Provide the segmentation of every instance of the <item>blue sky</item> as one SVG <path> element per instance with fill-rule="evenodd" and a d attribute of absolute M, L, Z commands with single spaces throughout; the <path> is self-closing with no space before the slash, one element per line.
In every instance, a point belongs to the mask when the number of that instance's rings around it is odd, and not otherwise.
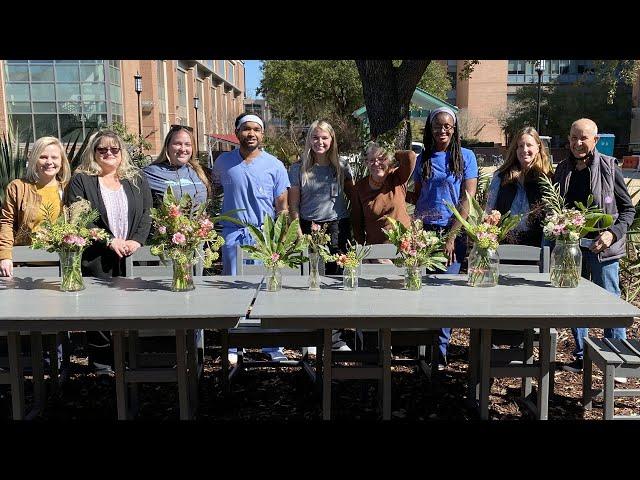
<path fill-rule="evenodd" d="M 245 60 L 246 93 L 246 98 L 263 98 L 255 96 L 255 91 L 259 85 L 259 83 L 262 77 L 259 67 L 260 65 L 260 60 Z"/>

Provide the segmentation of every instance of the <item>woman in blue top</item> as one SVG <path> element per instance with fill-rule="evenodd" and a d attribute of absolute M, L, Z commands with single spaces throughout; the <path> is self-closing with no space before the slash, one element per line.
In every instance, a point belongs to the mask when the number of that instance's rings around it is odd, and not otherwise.
<path fill-rule="evenodd" d="M 542 175 L 551 176 L 551 165 L 545 149 L 536 130 L 532 127 L 525 127 L 519 131 L 510 144 L 505 162 L 497 169 L 490 184 L 486 211 L 497 210 L 503 215 L 509 211 L 513 214 L 520 214 L 524 215 L 517 227 L 509 233 L 504 243 L 527 245 L 538 247 L 542 246 L 542 218 L 544 214 L 541 201 L 542 195 L 539 179 Z"/>
<path fill-rule="evenodd" d="M 426 123 L 423 136 L 424 150 L 418 157 L 413 177 L 414 181 L 415 217 L 422 219 L 425 229 L 448 235 L 445 247 L 445 252 L 448 258 L 446 273 L 457 274 L 460 270 L 461 262 L 466 254 L 466 236 L 460 233 L 461 224 L 446 206 L 445 201 L 456 205 L 464 218 L 468 215 L 469 207 L 465 191 L 474 197 L 477 186 L 478 169 L 475 155 L 471 150 L 461 147 L 460 135 L 456 115 L 450 108 L 442 107 L 431 112 Z M 446 354 L 451 332 L 451 328 L 442 328 L 439 340 L 439 364 L 443 369 L 446 364 Z"/>
<path fill-rule="evenodd" d="M 177 198 L 188 193 L 194 201 L 196 206 L 206 201 L 210 195 L 211 187 L 210 182 L 194 154 L 195 141 L 192 128 L 181 125 L 172 125 L 165 138 L 162 149 L 154 162 L 143 169 L 144 174 L 153 193 L 154 206 L 161 204 L 163 196 L 170 186 Z"/>

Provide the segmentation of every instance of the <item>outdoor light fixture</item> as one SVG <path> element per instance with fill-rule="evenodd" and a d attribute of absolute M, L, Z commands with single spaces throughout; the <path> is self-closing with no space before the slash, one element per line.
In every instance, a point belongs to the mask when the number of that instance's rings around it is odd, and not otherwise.
<path fill-rule="evenodd" d="M 198 146 L 198 111 L 200 104 L 200 100 L 198 96 L 196 95 L 193 99 L 193 104 L 195 112 L 195 131 L 196 151 L 196 155 L 199 151 Z"/>
<path fill-rule="evenodd" d="M 544 72 L 545 68 L 545 60 L 536 60 L 535 65 L 535 70 L 538 75 L 538 89 L 537 102 L 536 125 L 536 129 L 539 135 L 540 133 L 540 117 L 541 95 L 541 90 L 542 76 Z"/>
<path fill-rule="evenodd" d="M 141 112 L 140 95 L 142 91 L 142 77 L 138 71 L 134 76 L 134 87 L 137 94 L 138 100 L 138 118 L 139 134 L 140 139 L 142 135 L 141 126 Z"/>

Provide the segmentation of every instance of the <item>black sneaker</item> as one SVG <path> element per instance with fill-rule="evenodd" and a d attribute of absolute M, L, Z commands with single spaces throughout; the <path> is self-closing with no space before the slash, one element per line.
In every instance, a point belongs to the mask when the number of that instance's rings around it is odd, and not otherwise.
<path fill-rule="evenodd" d="M 582 359 L 578 359 L 568 364 L 563 365 L 562 369 L 569 372 L 576 373 L 582 373 L 583 371 L 583 361 Z"/>

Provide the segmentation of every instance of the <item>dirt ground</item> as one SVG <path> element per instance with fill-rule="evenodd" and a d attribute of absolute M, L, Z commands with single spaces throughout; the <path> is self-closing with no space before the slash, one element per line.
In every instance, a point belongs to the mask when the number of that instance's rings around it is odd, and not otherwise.
<path fill-rule="evenodd" d="M 299 369 L 291 367 L 249 369 L 234 379 L 229 396 L 222 395 L 220 381 L 220 349 L 215 334 L 208 332 L 205 338 L 205 370 L 200 383 L 198 421 L 233 422 L 315 422 L 321 419 L 320 399 L 308 377 Z M 436 420 L 464 421 L 478 419 L 477 412 L 466 404 L 468 329 L 455 329 L 452 335 L 449 364 L 443 373 L 440 388 L 433 388 L 428 379 L 411 366 L 394 366 L 392 377 L 392 422 L 422 422 Z M 36 420 L 113 420 L 117 418 L 114 380 L 110 377 L 97 377 L 88 371 L 86 358 L 79 347 L 72 359 L 71 373 L 61 389 L 49 397 L 43 412 Z M 549 401 L 549 420 L 602 419 L 602 402 L 595 399 L 593 411 L 585 412 L 580 403 L 582 392 L 582 375 L 562 371 L 562 364 L 570 362 L 573 339 L 569 330 L 561 329 L 559 333 L 554 392 Z M 333 382 L 333 418 L 337 421 L 377 421 L 380 417 L 377 381 L 350 380 Z M 140 391 L 140 408 L 137 419 L 154 421 L 173 420 L 179 418 L 176 384 L 143 384 Z M 493 382 L 490 400 L 490 418 L 496 420 L 531 420 L 531 414 L 519 399 L 520 379 L 498 379 Z M 617 398 L 615 414 L 640 414 L 640 399 Z M 11 398 L 8 387 L 0 384 L 0 418 L 11 419 Z M 628 338 L 639 338 L 640 325 L 638 321 L 628 331 Z M 25 388 L 28 405 L 32 399 L 32 384 L 28 378 Z M 300 350 L 284 350 L 289 358 L 301 358 Z M 625 388 L 640 388 L 640 382 L 630 379 Z M 601 384 L 601 372 L 596 368 L 593 373 L 596 384 Z M 394 349 L 394 355 L 412 354 L 411 350 Z M 247 357 L 259 359 L 263 354 L 252 350 Z M 594 329 L 589 333 L 602 335 L 602 330 Z"/>

